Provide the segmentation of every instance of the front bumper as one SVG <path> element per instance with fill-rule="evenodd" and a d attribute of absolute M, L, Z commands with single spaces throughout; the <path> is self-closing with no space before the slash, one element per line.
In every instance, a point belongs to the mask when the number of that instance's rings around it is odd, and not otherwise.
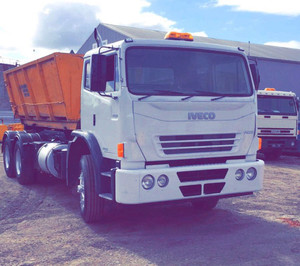
<path fill-rule="evenodd" d="M 229 163 L 208 165 L 183 166 L 179 167 L 167 167 L 127 170 L 121 169 L 117 169 L 115 173 L 115 198 L 118 203 L 133 204 L 160 202 L 176 200 L 182 200 L 205 197 L 211 197 L 231 195 L 258 191 L 262 189 L 263 185 L 264 162 L 259 159 L 254 162 L 247 162 L 241 161 Z M 245 177 L 239 181 L 235 179 L 235 173 L 237 169 L 243 169 L 245 173 L 250 167 L 254 167 L 257 171 L 257 177 L 253 180 L 249 180 Z M 143 176 L 151 174 L 155 179 L 155 184 L 152 189 L 146 190 L 142 187 L 141 183 Z M 162 188 L 157 185 L 157 178 L 163 174 L 167 175 L 169 179 L 169 183 L 166 187 Z"/>
<path fill-rule="evenodd" d="M 296 145 L 296 137 L 290 138 L 283 138 L 285 137 L 277 138 L 273 137 L 265 138 L 261 137 L 262 139 L 262 146 L 260 151 L 263 152 L 267 152 L 278 151 L 276 150 L 282 151 L 282 149 L 287 149 L 294 148 Z"/>

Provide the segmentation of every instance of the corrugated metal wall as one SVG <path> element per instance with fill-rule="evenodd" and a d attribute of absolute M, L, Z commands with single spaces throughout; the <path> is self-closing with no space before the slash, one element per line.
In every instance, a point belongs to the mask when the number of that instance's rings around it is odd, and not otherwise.
<path fill-rule="evenodd" d="M 2 123 L 2 122 L 7 125 L 10 124 L 19 122 L 19 120 L 14 118 L 14 115 L 11 109 L 8 96 L 7 91 L 5 87 L 4 81 L 3 72 L 16 66 L 14 65 L 4 64 L 0 63 L 0 123 Z"/>
<path fill-rule="evenodd" d="M 11 107 L 10 107 L 8 95 L 5 87 L 4 82 L 3 72 L 11 68 L 16 67 L 13 65 L 5 64 L 1 64 L 0 62 L 0 110 L 11 110 Z"/>
<path fill-rule="evenodd" d="M 290 91 L 295 92 L 300 97 L 300 63 L 285 61 L 268 60 L 262 59 L 257 59 L 258 67 L 260 72 L 261 80 L 260 84 L 259 89 L 263 89 L 268 87 L 277 89 L 275 90 Z"/>

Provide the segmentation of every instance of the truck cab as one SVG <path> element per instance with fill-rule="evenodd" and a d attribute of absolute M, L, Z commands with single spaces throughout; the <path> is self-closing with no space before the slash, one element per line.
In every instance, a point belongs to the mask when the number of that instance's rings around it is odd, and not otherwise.
<path fill-rule="evenodd" d="M 264 154 L 266 159 L 278 159 L 284 150 L 290 150 L 295 148 L 296 144 L 298 121 L 298 111 L 296 95 L 293 92 L 277 91 L 273 88 L 267 88 L 264 90 L 258 90 L 258 137 L 261 138 L 261 147 L 259 152 Z"/>
<path fill-rule="evenodd" d="M 262 189 L 263 162 L 256 159 L 258 144 L 256 133 L 256 116 L 257 110 L 256 93 L 247 59 L 244 53 L 240 49 L 178 40 L 133 40 L 129 39 L 87 52 L 84 58 L 84 64 L 81 103 L 81 130 L 93 132 L 101 148 L 102 156 L 114 162 L 118 162 L 118 167 L 114 173 L 114 199 L 120 203 L 133 204 L 186 199 L 217 198 L 250 193 Z M 92 76 L 97 76 L 98 80 L 93 84 Z"/>

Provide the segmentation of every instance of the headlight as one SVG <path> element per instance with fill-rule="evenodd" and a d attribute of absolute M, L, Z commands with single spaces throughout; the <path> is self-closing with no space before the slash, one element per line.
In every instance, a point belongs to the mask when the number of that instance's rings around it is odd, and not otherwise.
<path fill-rule="evenodd" d="M 165 175 L 160 175 L 157 181 L 158 186 L 161 187 L 166 187 L 168 184 L 169 180 L 167 176 Z"/>
<path fill-rule="evenodd" d="M 235 178 L 240 181 L 241 180 L 243 179 L 245 174 L 244 171 L 245 170 L 239 169 L 235 172 Z"/>
<path fill-rule="evenodd" d="M 142 187 L 147 190 L 152 189 L 154 185 L 154 177 L 150 175 L 147 175 L 143 177 L 142 182 Z"/>
<path fill-rule="evenodd" d="M 254 180 L 256 178 L 257 174 L 257 172 L 255 168 L 252 167 L 248 169 L 246 173 L 246 175 L 248 180 Z"/>

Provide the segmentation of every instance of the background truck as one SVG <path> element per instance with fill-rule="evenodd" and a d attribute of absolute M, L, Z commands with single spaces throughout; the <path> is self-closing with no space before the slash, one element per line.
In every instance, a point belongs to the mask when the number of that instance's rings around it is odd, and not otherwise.
<path fill-rule="evenodd" d="M 296 95 L 293 92 L 277 91 L 273 88 L 267 88 L 264 90 L 258 90 L 258 137 L 261 138 L 261 148 L 259 152 L 263 153 L 266 158 L 274 159 L 278 158 L 285 149 L 291 150 L 296 147 L 296 143 L 298 123 L 298 107 Z"/>
<path fill-rule="evenodd" d="M 103 206 L 107 200 L 125 204 L 137 204 L 172 201 L 190 201 L 198 210 L 207 210 L 215 207 L 220 198 L 248 195 L 263 188 L 263 161 L 257 159 L 258 140 L 256 133 L 257 98 L 254 83 L 258 86 L 258 75 L 255 66 L 250 67 L 247 58 L 241 49 L 201 43 L 194 43 L 191 34 L 170 33 L 164 40 L 139 40 L 127 39 L 91 50 L 83 56 L 57 53 L 6 72 L 5 77 L 13 110 L 25 126 L 25 130 L 16 132 L 6 131 L 2 148 L 7 177 L 16 177 L 20 184 L 32 184 L 36 172 L 44 172 L 64 180 L 68 186 L 76 185 L 80 196 L 80 208 L 83 219 L 87 222 L 98 221 L 103 215 Z"/>

